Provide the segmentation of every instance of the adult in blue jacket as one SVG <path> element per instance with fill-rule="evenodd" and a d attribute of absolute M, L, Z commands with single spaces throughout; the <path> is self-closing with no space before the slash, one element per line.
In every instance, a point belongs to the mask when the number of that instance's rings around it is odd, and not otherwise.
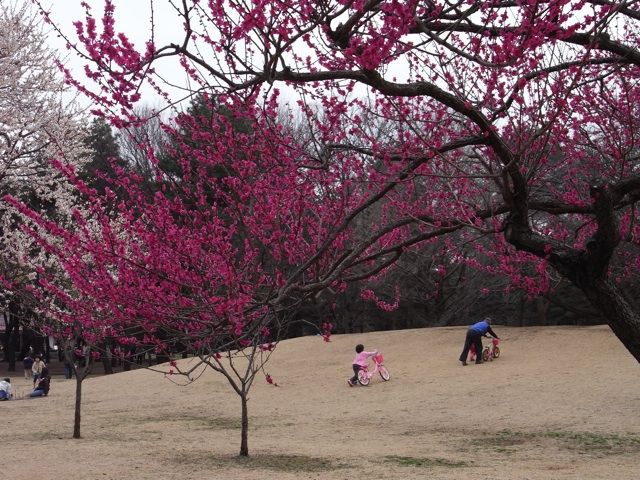
<path fill-rule="evenodd" d="M 481 338 L 488 333 L 495 338 L 499 338 L 491 328 L 490 324 L 492 320 L 488 317 L 481 321 L 471 325 L 467 331 L 464 345 L 462 353 L 460 356 L 460 360 L 463 366 L 467 365 L 466 361 L 468 356 L 469 350 L 472 344 L 475 344 L 476 354 L 476 364 L 480 364 L 483 363 L 482 356 L 482 342 Z"/>

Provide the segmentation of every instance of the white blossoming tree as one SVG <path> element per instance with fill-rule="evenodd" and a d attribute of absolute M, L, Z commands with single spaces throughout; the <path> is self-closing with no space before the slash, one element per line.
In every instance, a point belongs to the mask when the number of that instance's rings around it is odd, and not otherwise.
<path fill-rule="evenodd" d="M 74 200 L 61 176 L 50 164 L 52 159 L 62 159 L 78 166 L 84 159 L 82 141 L 85 133 L 80 122 L 81 111 L 67 89 L 59 70 L 60 58 L 48 45 L 46 28 L 40 16 L 29 7 L 14 1 L 0 3 L 0 107 L 0 191 L 2 195 L 11 194 L 24 200 L 37 209 L 55 211 L 59 219 L 70 213 Z M 33 245 L 31 238 L 16 227 L 16 213 L 4 202 L 0 207 L 0 252 L 1 256 L 0 271 L 5 287 L 11 283 L 20 283 L 20 277 L 33 269 L 23 269 L 25 262 L 42 265 L 46 260 L 44 252 Z M 15 369 L 15 342 L 19 327 L 20 317 L 5 314 L 6 329 L 2 340 L 10 371 Z M 9 309 L 11 293 L 2 289 L 5 310 Z M 13 302 L 13 309 L 24 312 L 24 308 L 15 308 L 19 302 Z"/>

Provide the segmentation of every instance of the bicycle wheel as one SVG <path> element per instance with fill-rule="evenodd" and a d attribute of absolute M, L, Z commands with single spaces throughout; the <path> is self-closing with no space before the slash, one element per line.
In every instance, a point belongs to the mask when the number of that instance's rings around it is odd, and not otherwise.
<path fill-rule="evenodd" d="M 494 349 L 493 357 L 496 358 L 498 358 L 500 355 L 500 350 L 498 346 L 495 346 Z"/>
<path fill-rule="evenodd" d="M 362 386 L 366 386 L 370 383 L 370 379 L 366 371 L 364 370 L 359 370 L 358 373 L 358 381 Z"/>
<path fill-rule="evenodd" d="M 388 370 L 383 366 L 381 365 L 378 367 L 380 375 L 384 381 L 389 381 L 390 379 L 390 374 Z"/>
<path fill-rule="evenodd" d="M 489 360 L 489 351 L 488 347 L 484 349 L 482 353 L 482 358 L 485 362 Z"/>

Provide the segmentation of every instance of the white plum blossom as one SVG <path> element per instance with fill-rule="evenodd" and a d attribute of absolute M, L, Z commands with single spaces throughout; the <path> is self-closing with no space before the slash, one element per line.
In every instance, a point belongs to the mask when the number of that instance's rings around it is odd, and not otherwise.
<path fill-rule="evenodd" d="M 56 159 L 80 167 L 85 160 L 83 139 L 86 134 L 82 111 L 66 86 L 59 68 L 60 60 L 58 53 L 49 47 L 45 24 L 39 15 L 28 6 L 10 1 L 0 3 L 0 110 L 0 196 L 10 195 L 29 199 L 43 206 L 53 207 L 63 217 L 68 215 L 73 207 L 74 199 L 68 184 L 51 164 L 51 160 Z M 9 266 L 24 267 L 25 257 L 39 256 L 29 237 L 16 228 L 14 210 L 3 201 L 0 205 L 1 232 L 0 241 L 5 275 L 12 276 L 7 270 Z"/>

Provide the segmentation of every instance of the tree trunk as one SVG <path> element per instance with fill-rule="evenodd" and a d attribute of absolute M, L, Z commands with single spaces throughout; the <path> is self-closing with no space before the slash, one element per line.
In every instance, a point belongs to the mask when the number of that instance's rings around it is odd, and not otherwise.
<path fill-rule="evenodd" d="M 240 456 L 245 457 L 249 456 L 248 441 L 248 405 L 247 392 L 243 390 L 240 396 L 241 398 L 242 413 L 241 416 L 241 439 Z"/>
<path fill-rule="evenodd" d="M 10 338 L 9 345 L 9 346 L 6 353 L 8 360 L 8 366 L 7 371 L 10 372 L 15 372 L 16 370 L 15 351 L 13 341 L 12 342 Z"/>
<path fill-rule="evenodd" d="M 541 325 L 548 325 L 548 320 L 547 315 L 549 304 L 548 300 L 542 297 L 536 297 L 535 304 L 537 320 Z"/>
<path fill-rule="evenodd" d="M 111 359 L 105 356 L 106 357 L 103 357 L 101 361 L 102 361 L 105 376 L 106 375 L 113 374 L 113 370 L 112 366 Z"/>
<path fill-rule="evenodd" d="M 43 335 L 44 341 L 44 360 L 47 365 L 50 363 L 50 355 L 51 349 L 48 335 Z"/>
<path fill-rule="evenodd" d="M 76 369 L 76 385 L 75 408 L 74 419 L 73 438 L 78 439 L 80 438 L 81 410 L 81 404 L 82 382 L 84 378 Z"/>
<path fill-rule="evenodd" d="M 112 360 L 112 356 L 110 348 L 108 345 L 104 345 L 104 350 L 102 353 L 101 359 L 103 366 L 105 375 L 112 374 L 113 374 Z"/>
<path fill-rule="evenodd" d="M 602 314 L 614 333 L 636 360 L 640 363 L 640 317 L 624 299 L 612 282 L 605 280 L 609 274 L 609 263 L 620 242 L 619 224 L 615 206 L 628 193 L 626 185 L 620 184 L 616 186 L 594 185 L 589 188 L 597 224 L 597 232 L 586 242 L 586 249 L 576 249 L 533 232 L 528 222 L 526 198 L 526 189 L 519 185 L 517 191 L 521 198 L 510 214 L 505 231 L 505 239 L 517 248 L 547 259 L 554 268 L 583 292 L 592 305 Z M 520 176 L 519 171 L 514 174 Z"/>
<path fill-rule="evenodd" d="M 3 348 L 4 356 L 3 361 L 8 362 L 8 372 L 16 372 L 15 350 L 15 346 L 17 338 L 19 326 L 19 323 L 12 318 L 13 316 L 9 313 L 5 312 L 3 313 L 5 326 L 5 332 L 3 338 Z"/>
<path fill-rule="evenodd" d="M 621 294 L 613 284 L 604 280 L 598 280 L 587 285 L 583 285 L 582 289 L 592 305 L 602 313 L 608 324 L 614 333 L 633 356 L 640 362 L 640 319 L 634 312 L 628 303 L 624 299 Z"/>

